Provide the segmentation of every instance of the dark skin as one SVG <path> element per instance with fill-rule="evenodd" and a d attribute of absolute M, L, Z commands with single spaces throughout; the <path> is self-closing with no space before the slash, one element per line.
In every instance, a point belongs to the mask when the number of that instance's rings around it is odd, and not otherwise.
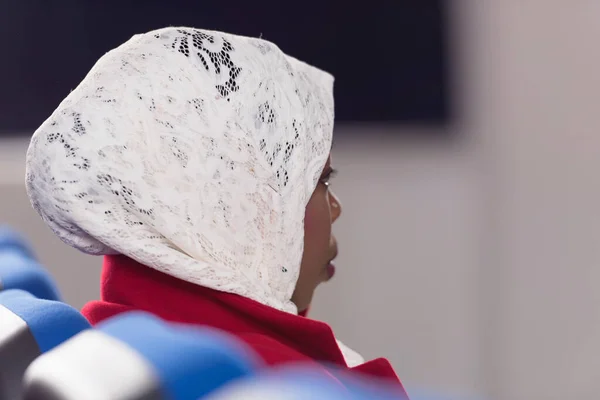
<path fill-rule="evenodd" d="M 336 239 L 332 233 L 332 225 L 339 217 L 341 213 L 341 205 L 329 186 L 331 178 L 335 172 L 331 165 L 331 157 L 329 157 L 321 175 L 319 182 L 306 207 L 305 220 L 304 249 L 298 281 L 291 299 L 300 312 L 306 310 L 310 304 L 317 286 L 331 278 L 328 266 L 332 260 L 336 257 L 338 252 Z"/>

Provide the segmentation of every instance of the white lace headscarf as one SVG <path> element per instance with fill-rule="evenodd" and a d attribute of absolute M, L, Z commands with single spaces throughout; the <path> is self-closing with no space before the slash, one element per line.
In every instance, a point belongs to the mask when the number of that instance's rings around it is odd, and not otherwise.
<path fill-rule="evenodd" d="M 68 244 L 88 254 L 123 254 L 161 272 L 209 288 L 237 294 L 283 311 L 297 313 L 291 299 L 299 274 L 303 246 L 305 209 L 330 153 L 334 118 L 333 76 L 288 56 L 268 41 L 222 33 L 186 28 L 167 28 L 136 36 L 102 57 L 79 85 L 33 135 L 27 156 L 27 189 L 32 205 L 57 235 Z"/>

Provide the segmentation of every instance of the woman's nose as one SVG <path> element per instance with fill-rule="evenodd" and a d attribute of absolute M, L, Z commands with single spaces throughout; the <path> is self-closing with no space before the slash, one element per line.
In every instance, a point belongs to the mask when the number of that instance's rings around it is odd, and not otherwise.
<path fill-rule="evenodd" d="M 341 215 L 342 209 L 341 204 L 339 200 L 335 194 L 331 191 L 329 193 L 329 199 L 331 211 L 331 215 L 332 223 L 336 221 L 339 217 Z"/>

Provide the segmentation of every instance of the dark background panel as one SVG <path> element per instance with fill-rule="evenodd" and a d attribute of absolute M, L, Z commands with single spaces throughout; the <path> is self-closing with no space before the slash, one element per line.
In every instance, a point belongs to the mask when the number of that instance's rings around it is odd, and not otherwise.
<path fill-rule="evenodd" d="M 441 125 L 449 123 L 451 115 L 446 39 L 447 21 L 445 15 L 444 0 L 374 0 L 357 3 L 335 0 L 280 1 L 272 0 L 257 1 L 231 0 L 226 2 L 146 0 L 96 1 L 72 0 L 0 0 L 0 44 L 3 54 L 0 68 L 0 132 L 32 132 L 81 80 L 101 55 L 125 41 L 135 34 L 167 26 L 191 26 L 253 36 L 260 36 L 275 43 L 287 53 L 329 71 L 335 75 L 336 115 L 338 121 L 376 121 Z"/>

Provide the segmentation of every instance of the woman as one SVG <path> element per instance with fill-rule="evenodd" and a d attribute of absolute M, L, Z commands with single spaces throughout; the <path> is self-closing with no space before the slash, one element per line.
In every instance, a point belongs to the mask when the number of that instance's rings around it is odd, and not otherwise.
<path fill-rule="evenodd" d="M 380 359 L 365 363 L 359 355 L 336 341 L 328 325 L 304 317 L 317 285 L 333 277 L 337 246 L 330 227 L 341 214 L 341 205 L 328 186 L 333 172 L 330 155 L 333 125 L 333 76 L 283 54 L 276 46 L 263 40 L 185 28 L 167 28 L 136 36 L 101 58 L 81 83 L 34 134 L 27 156 L 27 190 L 34 208 L 64 242 L 89 254 L 103 255 L 102 300 L 88 304 L 82 312 L 93 324 L 127 310 L 145 310 L 171 321 L 208 325 L 231 332 L 250 345 L 269 365 L 300 361 L 332 364 L 376 376 L 398 380 L 388 361 Z"/>

